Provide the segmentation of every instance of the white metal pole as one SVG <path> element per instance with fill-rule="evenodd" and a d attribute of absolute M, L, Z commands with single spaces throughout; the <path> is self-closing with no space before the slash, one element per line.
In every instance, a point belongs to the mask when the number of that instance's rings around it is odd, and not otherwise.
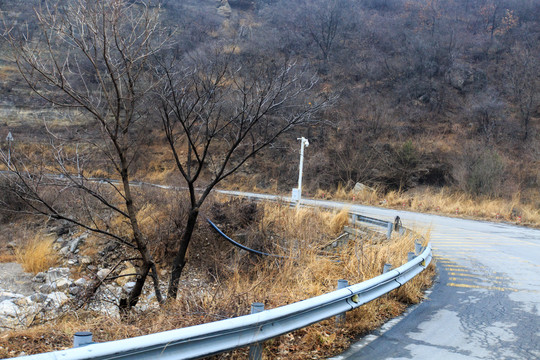
<path fill-rule="evenodd" d="M 11 150 L 11 144 L 13 140 L 13 136 L 12 136 L 11 132 L 9 132 L 6 138 L 6 140 L 8 143 L 8 165 L 7 163 L 8 169 L 10 168 Z"/>
<path fill-rule="evenodd" d="M 302 137 L 297 139 L 302 141 L 301 142 L 300 160 L 299 169 L 298 190 L 298 202 L 299 204 L 301 200 L 302 186 L 302 178 L 303 170 L 304 150 L 304 145 L 305 147 L 309 146 L 309 142 L 306 138 Z"/>

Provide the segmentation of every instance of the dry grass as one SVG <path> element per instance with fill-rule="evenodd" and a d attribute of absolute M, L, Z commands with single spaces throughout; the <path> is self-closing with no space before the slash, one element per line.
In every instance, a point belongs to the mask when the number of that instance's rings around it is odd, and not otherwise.
<path fill-rule="evenodd" d="M 15 262 L 17 259 L 15 255 L 13 254 L 6 253 L 2 253 L 1 255 L 0 253 L 0 263 L 2 263 Z"/>
<path fill-rule="evenodd" d="M 497 198 L 477 197 L 445 188 L 435 189 L 428 188 L 407 193 L 392 191 L 385 194 L 377 191 L 367 191 L 356 193 L 340 187 L 330 196 L 325 194 L 326 198 L 330 197 L 336 199 L 353 201 L 371 205 L 381 205 L 387 207 L 397 208 L 422 212 L 435 213 L 479 219 L 484 219 L 506 221 L 536 227 L 540 227 L 540 210 L 534 202 L 523 201 L 520 194 L 516 194 L 511 200 Z M 534 199 L 538 194 L 528 197 Z M 318 191 L 319 197 L 323 192 Z"/>
<path fill-rule="evenodd" d="M 329 227 L 332 233 L 337 235 L 338 234 L 343 231 L 344 226 L 348 225 L 349 223 L 349 211 L 346 207 L 334 216 L 332 218 L 330 222 Z"/>
<path fill-rule="evenodd" d="M 50 239 L 42 238 L 38 235 L 29 240 L 20 248 L 15 250 L 15 255 L 17 262 L 21 264 L 24 270 L 35 274 L 39 272 L 44 271 L 54 266 L 58 263 L 58 255 L 53 249 L 52 245 L 53 241 Z"/>
<path fill-rule="evenodd" d="M 347 211 L 331 212 L 314 209 L 298 209 L 273 203 L 259 205 L 257 221 L 240 230 L 247 239 L 282 258 L 257 258 L 228 245 L 213 249 L 206 255 L 212 275 L 206 284 L 197 287 L 190 284 L 182 289 L 178 301 L 159 310 L 149 310 L 142 314 L 136 312 L 129 318 L 121 320 L 83 312 L 68 316 L 55 322 L 21 332 L 9 332 L 0 337 L 0 356 L 16 356 L 21 351 L 33 353 L 70 347 L 73 332 L 86 330 L 93 331 L 95 340 L 100 342 L 158 332 L 248 314 L 252 302 L 263 302 L 267 310 L 336 290 L 338 279 L 347 279 L 351 285 L 380 275 L 384 263 L 391 263 L 396 267 L 407 261 L 407 253 L 415 247 L 411 237 L 393 238 L 390 242 L 379 237 L 350 240 L 346 245 L 329 254 L 320 250 L 347 224 Z M 434 271 L 430 269 L 406 286 L 348 313 L 346 323 L 339 326 L 331 319 L 266 342 L 263 359 L 292 359 L 323 358 L 337 353 L 347 347 L 354 337 L 380 326 L 385 320 L 401 313 L 409 303 L 416 303 L 422 299 L 422 289 L 429 285 Z M 240 349 L 215 358 L 247 359 L 247 349 Z M 145 214 L 150 208 L 141 210 L 141 220 L 146 219 Z M 153 222 L 149 220 L 144 226 L 153 226 Z"/>

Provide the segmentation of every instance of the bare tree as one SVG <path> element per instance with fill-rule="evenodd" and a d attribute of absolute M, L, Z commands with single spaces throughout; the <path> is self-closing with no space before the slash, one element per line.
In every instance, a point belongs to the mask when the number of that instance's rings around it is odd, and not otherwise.
<path fill-rule="evenodd" d="M 275 24 L 283 30 L 282 37 L 287 37 L 295 33 L 295 37 L 286 41 L 289 47 L 298 47 L 299 43 L 303 43 L 306 48 L 301 53 L 310 52 L 311 48 L 315 48 L 319 52 L 324 63 L 328 63 L 333 52 L 337 44 L 343 36 L 348 22 L 352 19 L 350 12 L 353 8 L 350 3 L 342 0 L 315 0 L 311 1 L 301 0 L 297 0 L 285 1 L 281 0 L 269 5 L 262 12 L 264 17 L 270 17 Z M 287 9 L 287 13 L 284 14 L 280 9 Z"/>
<path fill-rule="evenodd" d="M 188 187 L 190 202 L 190 211 L 173 264 L 168 291 L 168 299 L 176 298 L 179 278 L 186 263 L 186 255 L 201 207 L 213 188 L 284 133 L 296 126 L 313 121 L 315 114 L 328 104 L 328 100 L 311 94 L 317 79 L 293 62 L 270 60 L 259 58 L 250 62 L 243 58 L 241 62 L 236 61 L 233 51 L 227 54 L 214 51 L 212 53 L 204 52 L 194 56 L 187 66 L 185 61 L 177 62 L 175 67 L 165 67 L 167 80 L 165 90 L 161 94 L 163 127 L 178 170 Z M 180 69 L 178 63 L 186 66 Z"/>
<path fill-rule="evenodd" d="M 130 2 L 119 0 L 78 0 L 68 2 L 46 3 L 35 12 L 40 31 L 38 40 L 31 41 L 12 27 L 5 36 L 12 46 L 20 74 L 35 93 L 57 108 L 82 114 L 85 124 L 73 138 L 77 142 L 86 143 L 79 154 L 79 146 L 71 145 L 77 151 L 65 151 L 69 144 L 61 136 L 52 134 L 54 138 L 53 151 L 56 167 L 45 164 L 38 169 L 25 163 L 14 164 L 10 169 L 19 180 L 14 191 L 37 213 L 71 222 L 88 230 L 105 236 L 136 253 L 137 278 L 136 284 L 122 308 L 128 309 L 136 305 L 147 277 L 152 273 L 157 299 L 162 302 L 155 265 L 144 234 L 140 230 L 137 218 L 138 209 L 130 182 L 130 172 L 138 153 L 141 133 L 146 125 L 146 97 L 155 84 L 148 74 L 149 59 L 163 46 L 159 34 L 158 8 L 151 8 L 144 2 Z M 56 197 L 50 197 L 50 187 L 62 190 L 62 194 L 72 192 L 82 197 L 81 206 L 91 199 L 110 213 L 123 219 L 129 226 L 130 231 L 125 235 L 105 227 L 94 213 L 83 218 L 78 217 L 69 209 L 63 209 L 55 204 Z M 85 153 L 99 159 L 98 164 L 107 164 L 119 183 L 108 182 L 113 191 L 99 187 L 86 179 L 80 165 Z M 45 175 L 51 168 L 64 177 Z"/>
<path fill-rule="evenodd" d="M 302 13 L 307 17 L 304 23 L 311 37 L 322 53 L 324 61 L 328 61 L 336 40 L 341 31 L 344 24 L 343 16 L 345 11 L 345 2 L 338 0 L 331 0 L 329 1 L 315 2 L 310 2 L 309 7 L 303 9 Z"/>
<path fill-rule="evenodd" d="M 539 71 L 540 69 L 540 63 L 538 60 L 538 50 L 526 44 L 517 44 L 513 48 L 513 54 L 510 60 L 507 62 L 508 66 L 506 73 L 506 86 L 511 96 L 512 101 L 517 107 L 523 135 L 521 139 L 526 140 L 529 138 L 532 113 L 540 103 L 540 96 L 538 92 L 540 81 Z"/>
<path fill-rule="evenodd" d="M 472 100 L 469 112 L 470 119 L 474 125 L 472 129 L 486 141 L 493 141 L 497 139 L 501 125 L 502 114 L 506 104 L 500 100 L 499 94 L 493 89 L 489 89 L 480 93 L 474 98 Z"/>

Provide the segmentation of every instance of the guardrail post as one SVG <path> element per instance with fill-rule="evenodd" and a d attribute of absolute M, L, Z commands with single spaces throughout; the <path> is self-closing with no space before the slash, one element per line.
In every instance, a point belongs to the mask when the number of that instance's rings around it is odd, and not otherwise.
<path fill-rule="evenodd" d="M 383 274 L 386 273 L 391 270 L 392 266 L 393 265 L 389 263 L 385 263 L 383 269 Z"/>
<path fill-rule="evenodd" d="M 81 332 L 76 332 L 74 335 L 73 344 L 73 348 L 81 347 L 84 346 L 89 345 L 93 343 L 92 338 L 92 332 L 83 331 Z"/>
<path fill-rule="evenodd" d="M 387 226 L 387 239 L 390 239 L 391 237 L 392 232 L 393 228 L 393 223 L 391 223 L 389 222 Z"/>
<path fill-rule="evenodd" d="M 421 242 L 417 239 L 416 238 L 415 245 L 415 254 L 417 255 L 421 254 L 423 247 Z"/>
<path fill-rule="evenodd" d="M 262 343 L 257 343 L 252 345 L 251 344 L 249 351 L 249 360 L 261 360 L 262 358 L 262 349 L 263 351 Z M 255 302 L 251 304 L 251 314 L 255 314 L 264 311 L 264 304 L 259 302 Z"/>
<path fill-rule="evenodd" d="M 408 252 L 408 261 L 410 261 L 414 259 L 416 255 L 415 254 L 414 252 Z"/>
<path fill-rule="evenodd" d="M 348 280 L 343 279 L 339 279 L 338 281 L 337 290 L 345 288 L 348 286 Z M 343 313 L 336 316 L 336 324 L 338 324 L 339 325 L 345 323 L 346 313 Z"/>

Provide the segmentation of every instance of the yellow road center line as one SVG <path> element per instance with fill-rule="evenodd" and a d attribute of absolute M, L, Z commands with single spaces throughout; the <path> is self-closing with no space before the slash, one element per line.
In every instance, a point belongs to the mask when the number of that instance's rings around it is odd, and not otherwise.
<path fill-rule="evenodd" d="M 527 245 L 539 247 L 540 243 L 533 242 L 522 240 L 515 239 L 508 237 L 503 236 L 499 237 L 494 237 L 486 236 L 485 233 L 473 231 L 468 231 L 470 235 L 475 233 L 480 234 L 482 235 L 473 236 L 475 237 L 471 238 L 476 240 L 481 239 L 494 240 L 501 241 L 505 241 L 509 246 L 513 243 L 520 243 L 527 244 Z M 432 235 L 431 238 L 433 239 L 437 239 L 436 235 Z M 445 236 L 444 239 L 452 239 L 452 237 Z M 456 239 L 463 239 L 463 237 L 456 237 Z"/>
<path fill-rule="evenodd" d="M 459 240 L 438 240 L 438 243 L 447 244 L 487 244 L 491 242 L 487 240 L 480 241 L 477 239 L 463 239 Z"/>
<path fill-rule="evenodd" d="M 449 277 L 449 280 L 452 281 L 467 281 L 470 279 L 465 279 L 460 276 L 461 277 Z"/>
<path fill-rule="evenodd" d="M 482 247 L 490 247 L 490 245 L 482 244 L 474 245 L 476 244 L 459 245 L 461 244 L 436 244 L 436 247 L 467 247 L 467 248 L 471 247 L 475 248 Z"/>
<path fill-rule="evenodd" d="M 486 286 L 475 285 L 469 284 L 451 283 L 447 283 L 447 286 L 456 287 L 468 288 L 479 289 L 493 290 L 500 291 L 509 291 L 516 292 L 520 290 L 515 289 L 502 287 Z"/>
<path fill-rule="evenodd" d="M 507 284 L 511 281 L 501 281 L 503 280 L 507 280 L 509 279 L 500 278 L 500 280 L 496 280 L 493 278 L 472 277 L 465 277 L 457 275 L 459 276 L 457 277 L 449 277 L 450 282 L 451 281 L 457 281 L 457 282 L 461 281 L 465 281 L 465 282 L 473 280 L 471 279 L 476 279 L 480 281 L 487 282 L 491 282 L 504 285 L 505 284 Z"/>
<path fill-rule="evenodd" d="M 451 276 L 469 277 L 479 278 L 480 276 L 480 275 L 464 273 L 454 272 L 449 272 L 451 273 L 447 273 Z"/>
<path fill-rule="evenodd" d="M 535 243 L 527 241 L 514 239 L 510 239 L 508 245 L 511 245 L 511 242 L 519 242 L 527 245 L 536 246 L 536 247 L 540 246 L 540 244 L 539 243 Z"/>
<path fill-rule="evenodd" d="M 468 269 L 470 268 L 462 265 L 457 264 L 459 263 L 454 263 L 452 264 L 441 264 L 443 267 L 448 268 L 455 268 Z"/>
<path fill-rule="evenodd" d="M 470 252 L 464 251 L 460 251 L 464 249 L 452 248 L 448 248 L 444 249 L 435 247 L 431 248 L 434 250 L 449 251 L 453 253 L 454 254 L 470 254 Z M 495 252 L 498 250 L 492 249 L 482 249 L 479 251 L 486 252 Z M 468 249 L 471 250 L 473 249 Z"/>
<path fill-rule="evenodd" d="M 491 279 L 500 280 L 507 280 L 509 281 L 510 279 L 506 277 L 494 276 L 495 277 L 490 276 L 486 277 L 482 275 L 476 274 L 472 274 L 457 272 L 450 272 L 447 274 L 451 276 L 466 277 L 471 277 L 483 279 L 488 280 L 493 280 Z"/>

